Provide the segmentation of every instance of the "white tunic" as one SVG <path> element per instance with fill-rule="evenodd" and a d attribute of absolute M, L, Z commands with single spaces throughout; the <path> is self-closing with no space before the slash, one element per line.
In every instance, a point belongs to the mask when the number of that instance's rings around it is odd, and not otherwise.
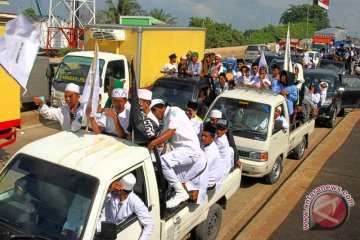
<path fill-rule="evenodd" d="M 175 64 L 167 63 L 166 63 L 164 67 L 163 66 L 162 71 L 165 71 L 165 76 L 170 75 L 172 75 L 166 72 L 173 69 L 175 70 L 173 74 L 176 74 L 178 72 L 177 67 Z"/>
<path fill-rule="evenodd" d="M 209 169 L 209 178 L 208 187 L 212 187 L 216 184 L 217 187 L 219 187 L 221 179 L 222 174 L 221 167 L 221 156 L 218 148 L 215 142 L 213 142 L 209 145 L 204 147 L 203 149 L 206 155 L 207 162 Z"/>
<path fill-rule="evenodd" d="M 220 152 L 221 157 L 222 161 L 221 168 L 222 166 L 222 180 L 225 180 L 229 173 L 232 166 L 233 166 L 234 156 L 234 152 L 233 148 L 229 146 L 229 143 L 226 135 L 225 134 L 221 137 L 217 137 L 215 141 L 216 144 Z"/>
<path fill-rule="evenodd" d="M 65 105 L 58 108 L 48 107 L 45 103 L 40 109 L 39 107 L 39 112 L 43 117 L 44 118 L 48 120 L 55 120 L 59 122 L 63 131 L 67 131 L 71 130 L 71 124 L 75 121 L 71 121 L 70 116 L 70 109 L 68 105 Z M 76 114 L 81 109 L 83 108 L 79 107 L 76 110 Z"/>
<path fill-rule="evenodd" d="M 118 117 L 119 122 L 126 134 L 128 134 L 128 133 L 127 129 L 129 125 L 130 111 L 126 107 L 122 112 L 117 115 Z M 103 114 L 103 118 L 100 122 L 104 123 L 105 120 L 105 126 L 104 124 L 98 126 L 105 127 L 105 132 L 113 134 L 116 134 L 116 129 L 115 124 L 113 118 L 106 116 L 106 114 Z M 114 109 L 111 110 L 115 111 Z"/>
<path fill-rule="evenodd" d="M 190 152 L 198 152 L 201 150 L 199 141 L 194 129 L 189 119 L 183 110 L 178 107 L 167 107 L 165 111 L 164 116 L 163 123 L 164 121 L 163 132 L 169 129 L 175 129 L 175 135 L 170 139 L 170 143 L 173 149 L 182 148 Z"/>
<path fill-rule="evenodd" d="M 202 131 L 203 126 L 203 122 L 200 117 L 196 116 L 195 118 L 191 118 L 190 120 L 193 127 L 199 139 L 200 139 L 200 135 Z"/>
<path fill-rule="evenodd" d="M 90 204 L 90 199 L 82 196 L 78 194 L 76 194 L 68 211 L 68 214 L 67 219 L 63 227 L 63 229 L 67 229 L 76 232 L 78 236 L 81 235 L 81 230 L 82 232 L 84 222 L 88 212 Z"/>
<path fill-rule="evenodd" d="M 153 231 L 154 225 L 153 221 L 146 206 L 142 201 L 135 193 L 131 192 L 126 199 L 121 203 L 119 197 L 112 193 L 109 193 L 106 198 L 104 204 L 97 226 L 97 231 L 100 232 L 101 230 L 101 222 L 105 221 L 109 221 L 114 222 L 118 225 L 119 224 L 134 213 L 137 217 L 143 227 L 142 233 L 140 237 L 141 240 L 149 239 Z"/>

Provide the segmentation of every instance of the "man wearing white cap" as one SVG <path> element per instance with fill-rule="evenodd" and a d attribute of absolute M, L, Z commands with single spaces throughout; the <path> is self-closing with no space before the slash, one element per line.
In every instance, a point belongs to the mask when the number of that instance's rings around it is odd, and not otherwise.
<path fill-rule="evenodd" d="M 229 127 L 226 132 L 226 135 L 230 146 L 233 148 L 234 154 L 233 153 L 234 159 L 234 161 L 240 168 L 241 164 L 239 157 L 240 157 L 238 152 L 236 146 L 232 131 Z M 222 118 L 222 113 L 220 110 L 214 109 L 210 112 L 210 122 L 212 126 L 217 127 L 217 124 L 218 120 Z"/>
<path fill-rule="evenodd" d="M 288 129 L 289 127 L 289 125 L 287 121 L 284 117 L 284 116 L 281 115 L 282 111 L 282 107 L 280 106 L 279 106 L 275 108 L 274 117 L 274 124 L 275 122 L 275 121 L 280 120 L 282 121 L 282 128 L 284 129 Z"/>
<path fill-rule="evenodd" d="M 152 93 L 150 90 L 144 89 L 138 89 L 137 91 L 140 104 L 147 118 L 151 119 L 158 127 L 159 125 L 159 121 L 151 111 L 150 107 L 152 98 Z"/>
<path fill-rule="evenodd" d="M 111 99 L 113 108 L 111 109 L 108 108 L 104 109 L 105 115 L 102 115 L 100 119 L 95 120 L 94 118 L 90 117 L 90 121 L 92 129 L 93 129 L 94 133 L 98 134 L 104 131 L 109 134 L 113 134 L 121 138 L 125 138 L 128 133 L 127 129 L 129 124 L 130 111 L 124 107 L 127 101 L 127 90 L 120 88 L 115 88 L 112 92 L 112 97 Z"/>
<path fill-rule="evenodd" d="M 101 213 L 100 218 L 97 225 L 97 231 L 100 232 L 101 230 L 101 222 L 106 221 L 114 222 L 118 225 L 127 218 L 134 214 L 136 215 L 139 221 L 143 228 L 142 234 L 139 239 L 142 240 L 150 239 L 154 226 L 153 220 L 152 220 L 148 209 L 140 198 L 133 192 L 133 188 L 136 183 L 136 178 L 131 172 L 123 177 L 118 181 L 113 182 L 110 188 L 110 192 L 105 199 L 104 206 Z"/>
<path fill-rule="evenodd" d="M 360 76 L 360 66 L 356 66 L 354 69 L 354 71 L 355 75 Z"/>
<path fill-rule="evenodd" d="M 219 74 L 224 72 L 224 70 L 223 65 L 221 60 L 221 56 L 220 54 L 216 54 L 215 57 L 215 62 L 212 66 L 210 72 L 210 76 L 213 78 L 218 78 Z"/>
<path fill-rule="evenodd" d="M 175 189 L 175 196 L 166 202 L 167 208 L 172 208 L 178 206 L 180 203 L 189 199 L 189 195 L 185 189 L 185 187 L 188 191 L 201 190 L 203 185 L 203 178 L 202 174 L 206 174 L 207 166 L 206 157 L 203 151 L 201 150 L 199 140 L 191 123 L 184 111 L 177 107 L 167 107 L 161 99 L 153 99 L 150 107 L 155 116 L 161 121 L 163 121 L 163 126 L 162 133 L 155 139 L 148 144 L 148 149 L 151 150 L 157 145 L 161 144 L 168 140 L 173 150 L 162 155 L 161 158 L 161 163 L 164 175 L 170 186 Z"/>
<path fill-rule="evenodd" d="M 65 98 L 66 105 L 56 108 L 49 107 L 44 103 L 42 99 L 38 97 L 34 97 L 33 100 L 34 104 L 39 105 L 39 112 L 43 118 L 50 120 L 54 120 L 58 121 L 61 125 L 62 130 L 66 131 L 71 129 L 71 125 L 74 121 L 77 113 L 80 109 L 80 104 L 79 100 L 80 96 L 80 90 L 79 86 L 73 83 L 67 83 L 64 94 Z"/>

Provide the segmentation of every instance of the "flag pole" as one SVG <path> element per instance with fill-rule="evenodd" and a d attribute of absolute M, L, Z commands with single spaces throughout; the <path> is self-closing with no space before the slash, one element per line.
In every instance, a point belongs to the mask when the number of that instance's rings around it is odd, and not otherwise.
<path fill-rule="evenodd" d="M 95 74 L 95 70 L 97 66 L 94 66 L 98 63 L 96 62 L 98 51 L 98 44 L 96 40 L 95 47 L 93 62 L 91 72 L 91 77 L 90 79 L 91 83 L 91 87 L 89 100 L 87 104 L 87 107 L 89 103 L 92 104 L 93 93 L 94 89 Z M 90 120 L 87 116 L 86 128 L 86 132 L 88 132 L 89 125 L 90 121 Z M 86 112 L 86 109 L 85 110 Z"/>

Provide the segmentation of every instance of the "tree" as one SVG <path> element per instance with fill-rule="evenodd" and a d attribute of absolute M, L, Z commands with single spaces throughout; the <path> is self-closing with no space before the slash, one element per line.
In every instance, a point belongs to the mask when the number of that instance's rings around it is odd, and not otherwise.
<path fill-rule="evenodd" d="M 172 17 L 170 13 L 166 13 L 162 8 L 160 9 L 154 8 L 154 9 L 150 11 L 150 16 L 151 16 L 157 19 L 170 25 L 176 25 L 177 23 L 178 17 Z"/>
<path fill-rule="evenodd" d="M 214 22 L 211 18 L 207 17 L 206 18 L 190 17 L 189 27 L 206 27 L 206 48 L 226 47 L 233 46 L 237 46 L 243 44 L 243 37 L 241 32 L 236 29 L 230 24 Z"/>
<path fill-rule="evenodd" d="M 106 3 L 108 7 L 107 13 L 108 15 L 107 23 L 118 23 L 119 21 L 119 17 L 122 16 L 131 16 L 146 15 L 146 11 L 142 9 L 141 5 L 136 1 L 138 0 L 118 0 L 116 5 L 114 4 L 112 0 L 106 0 L 105 4 Z"/>
<path fill-rule="evenodd" d="M 286 9 L 282 14 L 280 18 L 280 24 L 296 23 L 303 22 L 307 22 L 308 12 L 309 9 L 309 19 L 308 17 L 309 24 L 311 23 L 315 24 L 316 28 L 316 30 L 319 30 L 325 28 L 330 27 L 330 23 L 327 11 L 317 5 L 311 5 L 304 4 L 300 5 L 290 5 L 290 8 Z"/>
<path fill-rule="evenodd" d="M 24 12 L 23 12 L 25 16 L 29 17 L 33 17 L 36 16 L 36 13 L 34 9 L 32 8 L 28 8 L 27 10 L 26 8 Z"/>

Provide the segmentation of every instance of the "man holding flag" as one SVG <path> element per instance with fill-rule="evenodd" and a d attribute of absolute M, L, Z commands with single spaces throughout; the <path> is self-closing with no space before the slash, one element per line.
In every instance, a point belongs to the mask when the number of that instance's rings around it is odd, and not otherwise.
<path fill-rule="evenodd" d="M 79 101 L 80 95 L 80 91 L 79 86 L 73 83 L 70 83 L 66 85 L 64 96 L 65 94 L 65 101 L 67 105 L 62 106 L 58 108 L 49 107 L 44 103 L 42 99 L 38 97 L 34 97 L 33 100 L 34 104 L 39 105 L 39 113 L 46 119 L 51 120 L 55 120 L 59 122 L 63 131 L 69 131 L 76 122 L 75 120 L 78 113 L 81 109 L 81 105 Z"/>

